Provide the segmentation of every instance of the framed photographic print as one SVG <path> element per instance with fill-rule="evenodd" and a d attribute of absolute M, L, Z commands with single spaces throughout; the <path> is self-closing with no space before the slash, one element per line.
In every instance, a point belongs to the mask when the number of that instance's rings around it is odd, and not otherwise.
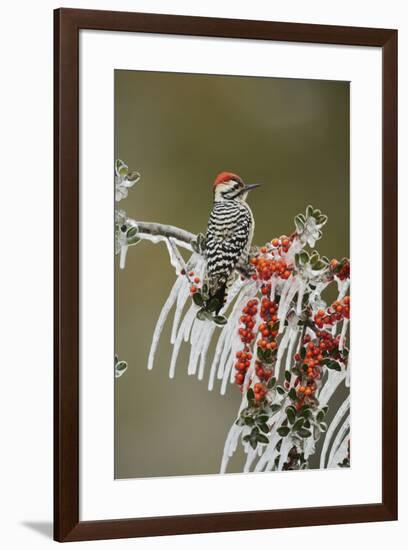
<path fill-rule="evenodd" d="M 55 540 L 67 541 L 391 520 L 397 519 L 397 30 L 66 9 L 55 13 Z"/>

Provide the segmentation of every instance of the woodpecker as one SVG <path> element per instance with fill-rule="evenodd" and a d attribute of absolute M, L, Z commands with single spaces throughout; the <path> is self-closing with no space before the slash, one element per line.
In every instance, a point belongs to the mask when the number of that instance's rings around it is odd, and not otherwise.
<path fill-rule="evenodd" d="M 235 270 L 244 275 L 248 273 L 248 258 L 254 231 L 254 220 L 252 212 L 246 201 L 249 191 L 261 185 L 255 184 L 246 185 L 240 176 L 230 172 L 221 172 L 216 178 L 213 185 L 214 201 L 213 208 L 208 223 L 206 238 L 207 270 L 207 276 L 210 300 L 215 296 L 220 304 L 215 314 L 218 314 L 226 300 L 228 288 L 233 280 Z"/>

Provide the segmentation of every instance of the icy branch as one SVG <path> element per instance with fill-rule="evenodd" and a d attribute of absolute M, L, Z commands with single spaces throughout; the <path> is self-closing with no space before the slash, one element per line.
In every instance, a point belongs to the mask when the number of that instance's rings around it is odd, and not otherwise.
<path fill-rule="evenodd" d="M 163 224 L 152 222 L 135 221 L 138 228 L 138 236 L 143 239 L 144 238 L 149 239 L 148 236 L 157 237 L 161 240 L 165 238 L 171 238 L 175 240 L 178 245 L 183 246 L 191 250 L 191 243 L 196 239 L 196 235 L 190 232 L 172 225 Z"/>

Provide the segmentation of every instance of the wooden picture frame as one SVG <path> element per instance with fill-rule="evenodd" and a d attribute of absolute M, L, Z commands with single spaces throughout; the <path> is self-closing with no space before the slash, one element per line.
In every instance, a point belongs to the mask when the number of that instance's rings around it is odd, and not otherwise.
<path fill-rule="evenodd" d="M 55 378 L 54 389 L 54 535 L 56 541 L 68 541 L 273 528 L 393 520 L 397 519 L 397 181 L 397 30 L 221 19 L 139 13 L 66 9 L 58 9 L 54 15 L 55 124 L 54 175 L 55 184 L 54 213 L 54 290 L 55 294 L 54 329 Z M 382 143 L 383 159 L 382 189 L 383 253 L 383 303 L 382 336 L 383 340 L 382 377 L 382 503 L 280 510 L 262 510 L 227 513 L 90 521 L 79 521 L 79 236 L 79 103 L 78 96 L 79 74 L 79 30 L 85 29 L 264 40 L 349 45 L 381 48 L 383 67 Z"/>

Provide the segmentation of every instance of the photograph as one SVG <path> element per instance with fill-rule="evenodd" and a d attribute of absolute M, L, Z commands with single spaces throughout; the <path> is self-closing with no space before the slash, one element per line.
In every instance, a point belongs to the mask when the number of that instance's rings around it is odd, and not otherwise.
<path fill-rule="evenodd" d="M 115 376 L 115 479 L 346 468 L 350 466 L 350 219 L 350 82 L 342 81 L 118 70 L 114 74 L 114 102 L 115 346 L 114 370 Z"/>

